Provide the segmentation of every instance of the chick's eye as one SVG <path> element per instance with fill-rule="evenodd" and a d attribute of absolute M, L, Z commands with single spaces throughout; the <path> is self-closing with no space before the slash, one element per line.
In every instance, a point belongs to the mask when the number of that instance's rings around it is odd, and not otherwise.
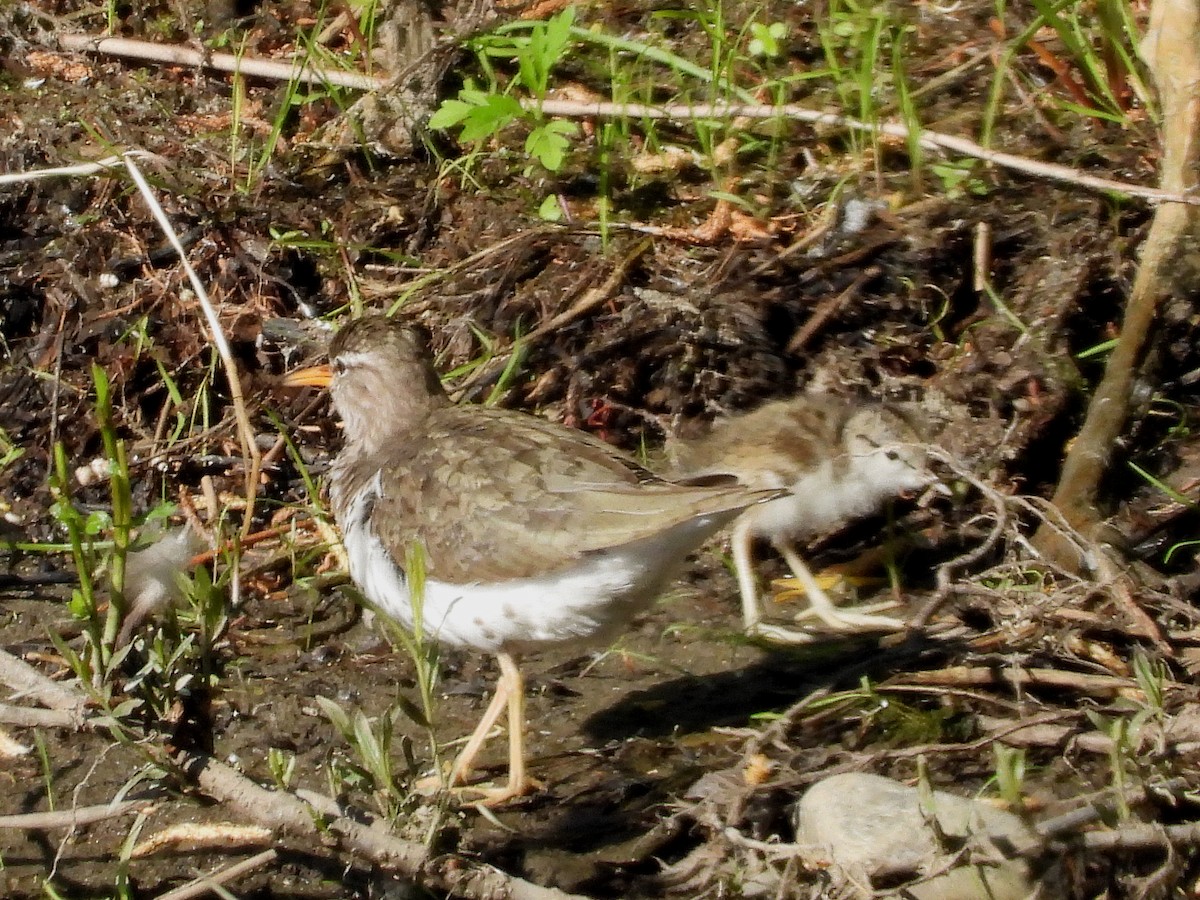
<path fill-rule="evenodd" d="M 343 375 L 346 370 L 346 366 L 345 362 L 339 359 L 335 359 L 331 363 L 333 371 L 337 375 Z"/>
<path fill-rule="evenodd" d="M 885 453 L 887 459 L 894 461 L 898 460 L 900 458 L 900 454 L 894 450 L 890 450 Z"/>

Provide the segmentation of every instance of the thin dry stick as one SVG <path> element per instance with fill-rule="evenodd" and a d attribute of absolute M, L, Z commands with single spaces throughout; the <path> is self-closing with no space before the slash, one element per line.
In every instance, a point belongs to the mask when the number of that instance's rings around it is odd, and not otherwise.
<path fill-rule="evenodd" d="M 346 817 L 319 818 L 314 816 L 314 809 L 288 792 L 267 790 L 231 768 L 204 754 L 184 751 L 178 754 L 174 760 L 208 795 L 235 808 L 248 818 L 275 831 L 302 837 L 336 841 L 342 848 L 383 868 L 403 874 L 433 890 L 467 898 L 507 897 L 511 900 L 586 900 L 552 888 L 545 888 L 486 866 L 473 866 L 460 857 L 433 857 L 422 844 L 401 839 L 381 828 L 373 828 Z"/>
<path fill-rule="evenodd" d="M 1176 845 L 1194 846 L 1200 843 L 1200 821 L 1175 825 L 1162 825 L 1154 823 L 1130 825 L 1119 825 L 1116 830 L 1087 832 L 1079 836 L 1079 840 L 1087 849 L 1102 850 L 1126 850 L 1166 848 Z"/>
<path fill-rule="evenodd" d="M 640 242 L 616 264 L 601 284 L 586 291 L 580 299 L 567 309 L 555 315 L 521 338 L 519 342 L 495 354 L 486 366 L 481 367 L 459 388 L 458 395 L 464 395 L 475 385 L 486 384 L 502 371 L 517 346 L 527 348 L 566 325 L 590 312 L 615 294 L 634 262 L 650 248 L 652 242 L 647 239 Z"/>
<path fill-rule="evenodd" d="M 1111 554 L 1101 553 L 1094 568 L 1098 582 L 1107 586 L 1107 593 L 1126 614 L 1139 632 L 1154 643 L 1163 654 L 1170 657 L 1174 655 L 1174 650 L 1166 639 L 1164 632 L 1157 622 L 1137 601 L 1134 595 L 1134 583 L 1132 577 L 1119 569 Z"/>
<path fill-rule="evenodd" d="M 217 313 L 200 278 L 192 266 L 179 238 L 151 188 L 131 156 L 127 154 L 124 160 L 129 172 L 163 232 L 178 254 L 205 315 L 214 344 L 222 361 L 230 389 L 231 399 L 238 424 L 243 457 L 252 460 L 246 476 L 246 506 L 243 519 L 243 534 L 248 534 L 252 525 L 259 473 L 261 469 L 261 456 L 248 415 L 237 368 L 231 349 L 221 327 Z"/>
<path fill-rule="evenodd" d="M 510 248 L 527 241 L 537 240 L 556 232 L 548 228 L 522 231 L 503 238 L 494 243 L 447 267 L 431 270 L 421 277 L 413 280 L 407 284 L 405 289 L 388 307 L 385 314 L 389 316 L 395 315 L 417 291 L 449 279 L 462 272 L 471 270 L 481 264 L 490 257 L 505 252 Z"/>
<path fill-rule="evenodd" d="M 616 117 L 691 120 L 742 117 L 762 119 L 781 117 L 810 124 L 837 127 L 907 140 L 911 129 L 900 123 L 867 123 L 849 117 L 813 110 L 794 104 L 772 106 L 749 104 L 706 104 L 700 105 L 668 104 L 660 106 L 605 102 L 589 103 L 561 100 L 547 100 L 539 104 L 527 100 L 524 106 L 539 109 L 545 114 L 569 117 Z M 1200 205 L 1200 196 L 1178 190 L 1154 188 L 1093 176 L 1065 166 L 1043 162 L 988 148 L 968 139 L 922 129 L 917 137 L 922 147 L 929 150 L 954 152 L 1037 177 L 1073 184 L 1093 190 L 1143 198 L 1150 201 Z"/>
<path fill-rule="evenodd" d="M 43 812 L 0 816 L 0 829 L 15 829 L 29 831 L 41 831 L 65 828 L 73 829 L 118 817 L 149 811 L 155 804 L 149 801 L 135 800 L 114 804 L 103 804 L 51 812 Z"/>
<path fill-rule="evenodd" d="M 1097 507 L 1099 484 L 1128 417 L 1137 370 L 1150 345 L 1150 336 L 1160 302 L 1168 296 L 1192 293 L 1200 278 L 1192 249 L 1200 229 L 1200 221 L 1190 207 L 1160 206 L 1144 243 L 1117 344 L 1109 355 L 1103 376 L 1090 402 L 1084 424 L 1068 451 L 1053 501 L 1071 527 L 1096 540 L 1104 517 Z M 1192 193 L 1198 185 L 1197 166 L 1200 158 L 1200 10 L 1194 0 L 1155 0 L 1142 52 L 1157 84 L 1163 108 L 1163 152 L 1161 181 L 1164 191 Z M 1052 533 L 1042 527 L 1033 542 L 1045 554 L 1065 567 L 1079 568 L 1081 560 Z"/>
<path fill-rule="evenodd" d="M 829 320 L 849 302 L 860 291 L 864 284 L 879 276 L 883 272 L 881 267 L 873 265 L 864 270 L 840 293 L 825 300 L 794 334 L 786 347 L 786 352 L 790 355 L 800 354 L 813 338 L 822 330 Z"/>
<path fill-rule="evenodd" d="M 76 728 L 83 723 L 87 700 L 82 694 L 53 681 L 34 668 L 10 653 L 0 650 L 0 682 L 8 686 L 19 696 L 30 696 L 51 709 L 65 712 L 71 715 Z"/>
<path fill-rule="evenodd" d="M 224 868 L 210 875 L 201 876 L 186 884 L 159 896 L 156 900 L 190 900 L 212 893 L 225 897 L 230 894 L 220 889 L 225 885 L 274 862 L 278 856 L 277 850 L 269 849 L 247 859 Z"/>
<path fill-rule="evenodd" d="M 192 900 L 210 893 L 218 893 L 219 888 L 275 861 L 278 855 L 276 850 L 268 849 L 247 859 L 226 867 L 209 875 L 201 876 L 178 888 L 158 896 L 157 900 Z"/>
<path fill-rule="evenodd" d="M 71 177 L 96 174 L 111 170 L 123 168 L 125 164 L 125 156 L 110 156 L 97 161 L 68 166 L 54 167 L 22 172 L 0 174 L 0 186 L 59 177 Z M 127 155 L 131 155 L 160 162 L 163 159 L 147 151 L 128 151 Z"/>
<path fill-rule="evenodd" d="M 26 707 L 0 702 L 0 723 L 23 727 L 31 727 L 54 728 L 58 727 L 77 728 L 80 722 L 79 714 L 75 711 L 59 709 L 50 710 Z"/>
<path fill-rule="evenodd" d="M 832 126 L 908 140 L 911 129 L 900 122 L 871 123 L 790 104 L 771 106 L 756 104 L 669 104 L 658 106 L 642 104 L 601 102 L 587 103 L 565 100 L 525 100 L 522 105 L 548 115 L 577 118 L 618 117 L 683 120 L 782 117 L 811 124 Z M 971 140 L 922 129 L 917 138 L 924 149 L 958 153 L 1030 175 L 1157 202 L 1200 204 L 1200 197 L 1093 176 L 1065 166 L 1043 162 L 987 148 Z M 282 80 L 295 78 L 313 83 L 331 83 L 364 90 L 377 90 L 387 85 L 391 80 L 312 66 L 306 59 L 289 64 L 213 53 L 208 59 L 214 68 Z M 63 49 L 82 50 L 201 66 L 207 58 L 189 49 L 137 41 L 85 35 L 68 35 L 58 38 Z"/>
<path fill-rule="evenodd" d="M 528 333 L 522 340 L 528 342 L 537 341 L 596 308 L 615 293 L 635 261 L 641 258 L 652 245 L 651 241 L 644 240 L 639 242 L 619 261 L 601 284 L 586 291 L 582 297 L 568 309 L 557 314 Z"/>
<path fill-rule="evenodd" d="M 991 503 L 994 511 L 994 525 L 986 538 L 975 547 L 939 566 L 935 578 L 935 591 L 909 623 L 911 627 L 918 628 L 924 626 L 949 596 L 952 586 L 951 579 L 953 572 L 973 565 L 991 553 L 1008 527 L 1009 522 L 1006 498 L 976 476 L 954 456 L 936 447 L 931 447 L 928 451 L 930 457 L 950 469 L 955 475 L 971 484 Z"/>
<path fill-rule="evenodd" d="M 1099 696 L 1109 696 L 1135 692 L 1139 689 L 1133 679 L 1107 675 L 1073 672 L 1047 668 L 968 666 L 962 665 L 911 673 L 907 678 L 910 683 L 921 685 L 973 686 L 1006 683 L 1018 689 L 1036 686 L 1073 690 Z"/>
<path fill-rule="evenodd" d="M 138 40 L 81 34 L 63 34 L 58 37 L 58 45 L 65 51 L 88 52 L 187 66 L 208 68 L 246 76 L 316 85 L 328 84 L 355 90 L 374 91 L 386 86 L 389 79 L 340 70 L 317 67 L 305 56 L 289 61 L 268 60 L 219 52 L 203 53 L 182 45 L 169 45 Z"/>

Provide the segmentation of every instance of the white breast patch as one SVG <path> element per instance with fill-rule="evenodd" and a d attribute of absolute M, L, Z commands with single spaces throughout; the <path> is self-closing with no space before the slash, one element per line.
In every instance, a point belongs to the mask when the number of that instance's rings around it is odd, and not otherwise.
<path fill-rule="evenodd" d="M 543 577 L 520 579 L 491 584 L 453 584 L 426 578 L 422 600 L 423 631 L 428 638 L 451 645 L 470 647 L 489 652 L 504 651 L 517 652 L 577 641 L 609 640 L 627 621 L 648 606 L 674 572 L 673 564 L 722 524 L 709 516 L 689 521 L 653 539 L 591 554 L 574 567 Z M 405 575 L 386 550 L 369 524 L 368 512 L 380 488 L 377 478 L 354 498 L 342 525 L 352 578 L 373 605 L 411 630 L 414 623 L 413 602 Z"/>

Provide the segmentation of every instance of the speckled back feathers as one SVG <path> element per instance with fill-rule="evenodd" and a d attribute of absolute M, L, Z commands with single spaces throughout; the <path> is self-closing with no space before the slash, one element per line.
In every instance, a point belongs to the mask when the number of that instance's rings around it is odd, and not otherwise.
<path fill-rule="evenodd" d="M 394 559 L 403 560 L 404 548 L 418 540 L 425 548 L 431 576 L 451 583 L 490 582 L 533 577 L 567 568 L 588 554 L 652 538 L 698 519 L 712 519 L 708 532 L 767 496 L 734 484 L 700 487 L 674 484 L 651 473 L 628 456 L 590 436 L 523 413 L 451 404 L 441 387 L 422 340 L 402 326 L 377 316 L 349 323 L 331 343 L 332 395 L 346 428 L 346 446 L 334 466 L 331 491 L 335 515 L 344 527 L 351 506 L 362 508 L 362 491 L 375 490 L 367 510 L 373 531 Z"/>

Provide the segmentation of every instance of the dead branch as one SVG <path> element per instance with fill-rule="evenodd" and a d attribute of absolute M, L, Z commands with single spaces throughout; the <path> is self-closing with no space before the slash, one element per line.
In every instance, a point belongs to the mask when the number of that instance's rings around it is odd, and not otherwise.
<path fill-rule="evenodd" d="M 0 703 L 0 723 L 22 727 L 65 728 L 76 729 L 81 721 L 77 712 L 70 710 L 50 710 L 26 707 L 12 704 Z"/>
<path fill-rule="evenodd" d="M 26 696 L 34 698 L 45 706 L 69 716 L 69 727 L 82 728 L 87 700 L 83 694 L 55 682 L 22 660 L 0 649 L 0 682 L 12 689 L 17 696 Z"/>
<path fill-rule="evenodd" d="M 142 800 L 133 800 L 115 804 L 106 804 L 49 812 L 43 812 L 0 816 L 0 829 L 16 829 L 30 831 L 41 831 L 65 828 L 72 829 L 118 817 L 147 811 L 153 807 L 154 803 Z"/>
<path fill-rule="evenodd" d="M 1110 831 L 1086 832 L 1078 839 L 1086 848 L 1094 850 L 1133 850 L 1167 848 L 1177 845 L 1194 846 L 1200 843 L 1200 821 L 1176 825 L 1163 825 L 1152 823 L 1123 824 Z"/>
<path fill-rule="evenodd" d="M 780 118 L 907 140 L 911 130 L 900 122 L 870 123 L 793 104 L 773 106 L 757 104 L 668 104 L 657 106 L 645 104 L 600 102 L 587 103 L 565 100 L 546 100 L 536 104 L 527 100 L 523 105 L 540 109 L 543 114 L 568 117 L 624 117 L 680 120 L 748 118 L 755 119 Z M 1101 192 L 1111 192 L 1161 203 L 1200 205 L 1200 197 L 1181 189 L 1146 187 L 1090 175 L 1063 165 L 1048 163 L 992 149 L 965 138 L 922 129 L 917 138 L 924 149 L 962 154 L 1008 169 Z"/>
<path fill-rule="evenodd" d="M 532 330 L 518 342 L 523 350 L 535 345 L 548 335 L 552 334 L 598 307 L 615 294 L 625 280 L 633 264 L 644 255 L 651 245 L 650 240 L 641 240 L 620 259 L 600 284 L 587 290 L 571 307 L 558 313 Z M 514 343 L 496 352 L 487 364 L 477 369 L 457 391 L 457 397 L 471 396 L 472 392 L 495 381 L 508 363 L 518 344 Z"/>
<path fill-rule="evenodd" d="M 929 452 L 930 457 L 949 468 L 956 476 L 968 482 L 991 503 L 994 513 L 994 524 L 986 538 L 975 547 L 940 565 L 935 576 L 936 590 L 910 621 L 911 627 L 917 628 L 924 627 L 950 594 L 952 589 L 952 574 L 957 570 L 966 568 L 983 559 L 992 552 L 1009 526 L 1008 505 L 1004 496 L 980 479 L 966 466 L 952 455 L 934 446 Z"/>
<path fill-rule="evenodd" d="M 202 67 L 271 79 L 334 84 L 365 91 L 377 91 L 391 84 L 393 79 L 315 67 L 305 58 L 285 63 L 219 53 L 203 54 L 185 47 L 92 35 L 61 35 L 57 41 L 64 50 L 99 53 Z M 615 117 L 691 120 L 702 119 L 750 119 L 781 118 L 908 140 L 911 130 L 901 122 L 873 123 L 790 104 L 772 106 L 761 104 L 674 104 L 656 105 L 547 99 L 526 101 L 522 104 L 545 115 L 579 118 Z M 923 130 L 916 136 L 924 149 L 958 153 L 1018 172 L 1103 192 L 1113 192 L 1154 202 L 1200 204 L 1200 197 L 1190 195 L 1185 189 L 1152 188 L 1095 176 L 1067 166 L 1049 163 L 995 150 L 962 137 Z"/>
<path fill-rule="evenodd" d="M 1122 695 L 1131 696 L 1139 692 L 1134 679 L 1105 675 L 1074 672 L 1048 668 L 1028 668 L 1016 666 L 950 666 L 941 669 L 915 672 L 905 676 L 908 682 L 923 685 L 968 685 L 975 686 L 1007 683 L 1016 689 L 1023 690 L 1029 687 L 1038 687 L 1073 690 L 1086 694 L 1105 697 Z"/>
<path fill-rule="evenodd" d="M 424 845 L 398 838 L 382 828 L 374 828 L 344 816 L 327 818 L 322 822 L 314 809 L 289 792 L 268 790 L 211 757 L 197 752 L 184 751 L 175 756 L 175 762 L 206 794 L 232 807 L 245 817 L 277 832 L 305 838 L 334 838 L 342 849 L 384 868 L 407 876 L 436 891 L 468 898 L 508 898 L 512 900 L 585 900 L 551 888 L 545 888 L 489 867 L 471 865 L 460 857 L 431 857 Z"/>
<path fill-rule="evenodd" d="M 148 41 L 83 34 L 59 34 L 57 43 L 64 51 L 85 52 L 199 68 L 204 67 L 245 76 L 316 85 L 334 85 L 355 90 L 376 90 L 388 84 L 387 78 L 313 66 L 309 59 L 301 57 L 288 61 L 269 60 L 218 52 L 202 52 L 183 45 L 169 45 Z"/>
<path fill-rule="evenodd" d="M 191 900 L 209 893 L 224 894 L 219 888 L 275 861 L 278 855 L 274 849 L 268 849 L 247 859 L 221 869 L 209 875 L 201 876 L 188 883 L 166 893 L 159 895 L 158 900 Z"/>
<path fill-rule="evenodd" d="M 1111 460 L 1112 450 L 1128 419 L 1134 379 L 1148 347 L 1148 340 L 1161 301 L 1168 296 L 1192 293 L 1200 278 L 1191 250 L 1200 232 L 1200 219 L 1192 206 L 1170 204 L 1159 207 L 1145 242 L 1117 345 L 1108 359 L 1104 374 L 1091 400 L 1083 426 L 1067 454 L 1053 501 L 1073 528 L 1091 538 L 1103 541 L 1102 514 L 1097 505 L 1098 485 Z M 1192 192 L 1197 186 L 1197 165 L 1200 160 L 1200 36 L 1200 4 L 1195 0 L 1155 0 L 1151 7 L 1150 24 L 1141 50 L 1157 85 L 1163 109 L 1163 155 L 1161 185 L 1166 192 Z M 1086 563 L 1054 534 L 1041 527 L 1035 536 L 1035 543 L 1046 556 L 1063 566 L 1077 570 Z"/>

